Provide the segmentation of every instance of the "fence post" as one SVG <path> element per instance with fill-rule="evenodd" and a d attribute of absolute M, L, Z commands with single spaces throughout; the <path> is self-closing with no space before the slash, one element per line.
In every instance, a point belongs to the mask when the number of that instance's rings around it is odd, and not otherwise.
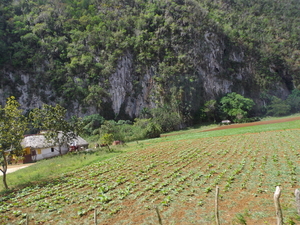
<path fill-rule="evenodd" d="M 94 214 L 94 221 L 95 225 L 97 225 L 97 209 L 95 207 Z"/>
<path fill-rule="evenodd" d="M 298 214 L 300 215 L 300 191 L 297 189 L 295 189 L 295 193 L 296 205 Z"/>
<path fill-rule="evenodd" d="M 274 195 L 274 200 L 276 212 L 277 220 L 277 225 L 283 225 L 283 220 L 282 213 L 279 200 L 281 192 L 280 187 L 278 186 L 276 186 L 276 189 Z"/>
<path fill-rule="evenodd" d="M 29 215 L 27 213 L 26 218 L 26 225 L 30 224 L 29 223 Z"/>
<path fill-rule="evenodd" d="M 218 204 L 219 189 L 219 188 L 220 187 L 216 186 L 215 202 L 215 213 L 216 225 L 220 225 L 219 217 Z"/>
<path fill-rule="evenodd" d="M 155 209 L 158 217 L 159 223 L 161 225 L 162 225 L 162 221 L 158 210 L 158 208 L 156 205 Z"/>

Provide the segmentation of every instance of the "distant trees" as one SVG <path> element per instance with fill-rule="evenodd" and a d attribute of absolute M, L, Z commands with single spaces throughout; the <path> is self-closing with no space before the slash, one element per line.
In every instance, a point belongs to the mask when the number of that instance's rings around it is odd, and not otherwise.
<path fill-rule="evenodd" d="M 94 131 L 94 130 L 99 129 L 102 124 L 104 123 L 105 119 L 101 116 L 98 114 L 91 114 L 93 115 L 85 116 L 82 121 L 83 123 L 83 132 L 88 135 L 92 135 Z"/>
<path fill-rule="evenodd" d="M 223 97 L 220 101 L 220 108 L 222 112 L 223 112 L 225 116 L 234 121 L 237 121 L 242 119 L 243 118 L 247 117 L 248 112 L 251 110 L 254 105 L 254 101 L 252 99 L 246 98 L 241 95 L 234 92 L 232 92 Z"/>
<path fill-rule="evenodd" d="M 207 60 L 207 47 L 204 39 L 205 33 L 214 33 L 216 38 L 211 38 L 211 42 L 217 44 L 220 37 L 224 40 L 226 50 L 218 52 L 221 64 L 231 69 L 219 74 L 220 78 L 229 76 L 232 71 L 246 70 L 248 60 L 257 74 L 253 74 L 254 83 L 263 89 L 269 89 L 275 81 L 281 82 L 283 76 L 296 86 L 300 84 L 299 71 L 299 5 L 296 0 L 277 1 L 275 5 L 273 0 L 255 1 L 236 0 L 224 1 L 222 5 L 217 1 L 206 0 L 200 1 L 110 1 L 80 0 L 68 1 L 46 0 L 44 1 L 1 1 L 0 6 L 0 67 L 19 69 L 30 74 L 31 89 L 27 92 L 39 94 L 39 87 L 45 85 L 55 93 L 51 97 L 59 96 L 63 103 L 71 102 L 82 110 L 81 106 L 94 107 L 98 113 L 102 110 L 104 99 L 108 96 L 107 91 L 112 74 L 121 67 L 117 68 L 118 63 L 129 56 L 130 60 L 128 68 L 133 79 L 133 93 L 125 93 L 138 95 L 142 92 L 140 82 L 145 74 L 153 74 L 156 89 L 152 99 L 157 101 L 157 108 L 151 112 L 142 111 L 143 118 L 150 118 L 165 131 L 177 130 L 187 119 L 185 112 L 189 113 L 191 108 L 201 90 L 197 81 L 200 77 L 199 68 L 204 68 Z M 213 100 L 206 103 L 202 111 L 210 121 L 216 121 L 222 112 L 227 116 L 234 119 L 247 117 L 248 110 L 245 106 L 236 108 L 232 99 L 226 104 L 224 98 L 224 107 L 219 107 L 220 102 Z M 0 78 L 1 85 L 10 86 L 13 92 L 19 93 L 12 81 L 20 79 L 17 74 L 14 79 Z M 287 100 L 292 112 L 300 111 L 296 100 L 300 97 L 296 94 Z M 229 56 L 238 48 L 243 58 L 236 60 Z M 46 94 L 45 103 L 50 100 Z M 178 102 L 172 103 L 172 98 Z"/>
<path fill-rule="evenodd" d="M 202 119 L 210 121 L 213 119 L 214 122 L 219 121 L 225 119 L 229 119 L 232 121 L 236 122 L 240 122 L 246 119 L 248 116 L 249 111 L 251 110 L 255 103 L 252 99 L 246 98 L 241 95 L 234 92 L 230 93 L 229 93 L 222 97 L 219 101 L 215 100 L 210 100 L 205 103 L 201 110 L 202 114 L 201 115 Z"/>
<path fill-rule="evenodd" d="M 59 105 L 53 106 L 44 104 L 41 109 L 37 108 L 33 109 L 30 113 L 30 117 L 32 121 L 35 128 L 46 131 L 45 136 L 48 142 L 54 145 L 58 145 L 58 151 L 61 156 L 61 148 L 64 144 L 69 143 L 73 140 L 75 140 L 77 136 L 82 130 L 82 120 L 74 120 L 71 122 L 66 121 L 66 109 Z"/>
<path fill-rule="evenodd" d="M 7 157 L 12 154 L 19 155 L 23 155 L 23 150 L 20 142 L 23 140 L 25 131 L 28 130 L 29 124 L 36 128 L 46 130 L 45 136 L 48 142 L 59 146 L 58 150 L 61 155 L 61 145 L 68 143 L 72 140 L 76 139 L 77 135 L 82 132 L 82 122 L 80 118 L 74 117 L 69 121 L 66 120 L 66 109 L 59 105 L 53 106 L 44 104 L 42 108 L 35 108 L 29 113 L 30 121 L 23 114 L 23 110 L 19 109 L 20 105 L 13 96 L 8 98 L 5 106 L 0 108 L 0 166 L 1 166 L 0 170 L 3 174 L 3 183 L 5 188 L 9 189 L 6 180 L 6 175 L 8 162 Z"/>
<path fill-rule="evenodd" d="M 98 113 L 102 107 L 102 99 L 109 96 L 107 92 L 106 92 L 104 88 L 103 88 L 98 85 L 93 85 L 88 87 L 89 93 L 84 100 L 86 104 L 95 106 L 95 107 Z"/>
<path fill-rule="evenodd" d="M 180 129 L 180 126 L 184 123 L 183 118 L 183 117 L 180 113 L 175 107 L 171 105 L 165 104 L 164 106 L 155 108 L 151 110 L 151 117 L 153 118 L 152 121 L 153 122 L 161 127 L 161 131 L 166 132 L 172 131 Z"/>
<path fill-rule="evenodd" d="M 289 106 L 290 104 L 290 109 L 292 113 L 296 113 L 300 112 L 300 90 L 298 89 L 294 89 L 290 95 L 288 97 L 286 101 Z"/>
<path fill-rule="evenodd" d="M 208 101 L 204 104 L 204 106 L 203 111 L 206 115 L 209 121 L 210 120 L 212 119 L 215 123 L 216 120 L 217 108 L 218 107 L 217 102 L 216 100 L 210 100 Z"/>
<path fill-rule="evenodd" d="M 289 114 L 291 110 L 291 106 L 285 101 L 277 97 L 273 96 L 272 100 L 270 104 L 267 108 L 267 115 L 272 116 L 283 116 Z"/>
<path fill-rule="evenodd" d="M 212 118 L 216 118 L 216 120 L 229 119 L 235 122 L 240 122 L 253 121 L 258 118 L 248 118 L 249 113 L 252 109 L 255 104 L 253 100 L 245 97 L 239 94 L 233 92 L 225 95 L 219 101 L 215 100 L 211 100 L 207 101 L 201 109 L 202 114 L 201 118 L 205 121 L 211 121 Z M 256 115 L 263 116 L 283 116 L 288 115 L 292 113 L 300 113 L 300 90 L 294 89 L 289 96 L 285 99 L 280 98 L 266 93 L 261 94 L 261 98 L 260 98 L 263 102 L 263 107 L 260 113 L 256 112 Z M 251 112 L 255 114 L 254 110 Z"/>

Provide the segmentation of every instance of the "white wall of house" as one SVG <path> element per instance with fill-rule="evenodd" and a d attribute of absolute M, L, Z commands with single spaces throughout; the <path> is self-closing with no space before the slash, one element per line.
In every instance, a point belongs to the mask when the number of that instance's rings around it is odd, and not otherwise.
<path fill-rule="evenodd" d="M 59 156 L 60 154 L 58 150 L 58 147 L 51 147 L 47 148 L 44 148 L 40 150 L 41 154 L 37 154 L 40 152 L 38 151 L 36 151 L 36 156 L 32 156 L 32 158 L 35 162 L 36 161 L 44 159 L 49 158 L 56 156 Z M 62 154 L 66 154 L 68 151 L 68 147 L 66 146 L 62 146 L 61 148 Z"/>

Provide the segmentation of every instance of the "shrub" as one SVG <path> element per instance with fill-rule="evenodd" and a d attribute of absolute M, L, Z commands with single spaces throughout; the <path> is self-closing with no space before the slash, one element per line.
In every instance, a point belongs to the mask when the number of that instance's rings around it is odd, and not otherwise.
<path fill-rule="evenodd" d="M 88 135 L 94 134 L 96 129 L 100 129 L 98 128 L 104 123 L 105 119 L 101 116 L 98 114 L 94 114 L 92 115 L 86 116 L 83 118 L 83 122 L 84 126 L 83 128 L 84 132 Z"/>
<path fill-rule="evenodd" d="M 158 108 L 152 109 L 151 111 L 153 118 L 153 122 L 159 125 L 161 128 L 163 132 L 167 132 L 171 131 L 178 130 L 183 123 L 183 119 L 179 112 L 175 109 L 172 107 L 168 105 L 165 105 L 165 106 Z"/>
<path fill-rule="evenodd" d="M 160 137 L 160 135 L 162 131 L 162 130 L 160 125 L 153 122 L 150 122 L 147 126 L 145 130 L 146 137 L 149 138 L 153 138 Z"/>
<path fill-rule="evenodd" d="M 234 92 L 232 92 L 223 97 L 220 102 L 220 107 L 223 112 L 225 116 L 234 121 L 237 122 L 242 119 L 247 117 L 249 111 L 251 110 L 255 103 L 252 99 L 246 98 Z"/>
<path fill-rule="evenodd" d="M 114 138 L 113 134 L 107 133 L 105 133 L 100 139 L 101 144 L 110 145 L 113 143 L 114 139 Z"/>
<path fill-rule="evenodd" d="M 267 111 L 267 115 L 272 116 L 283 116 L 289 114 L 291 110 L 291 106 L 285 101 L 281 99 L 274 96 L 272 101 L 270 105 L 268 107 Z"/>

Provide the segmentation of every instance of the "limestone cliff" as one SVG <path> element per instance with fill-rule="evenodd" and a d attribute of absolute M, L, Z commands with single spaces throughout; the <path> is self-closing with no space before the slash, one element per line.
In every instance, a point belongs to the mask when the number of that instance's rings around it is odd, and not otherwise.
<path fill-rule="evenodd" d="M 218 99 L 230 92 L 236 92 L 255 101 L 257 108 L 265 103 L 261 96 L 276 96 L 283 99 L 296 87 L 300 85 L 299 70 L 299 23 L 297 15 L 299 5 L 291 0 L 286 3 L 266 4 L 238 0 L 226 1 L 193 0 L 141 1 L 88 0 L 84 1 L 46 1 L 19 1 L 0 3 L 0 103 L 4 104 L 6 98 L 12 95 L 16 96 L 23 109 L 29 110 L 42 105 L 59 103 L 68 109 L 69 116 L 74 115 L 82 116 L 99 113 L 110 119 L 133 118 L 138 117 L 143 109 L 159 107 L 168 104 L 174 106 L 179 112 L 194 114 L 207 100 Z"/>
<path fill-rule="evenodd" d="M 181 95 L 180 99 L 182 104 L 189 105 L 191 111 L 196 111 L 205 102 L 212 99 L 216 99 L 221 96 L 234 91 L 251 98 L 258 104 L 262 104 L 260 100 L 261 85 L 256 83 L 256 69 L 253 65 L 255 60 L 240 46 L 233 47 L 225 43 L 225 39 L 212 32 L 206 32 L 203 36 L 201 41 L 195 43 L 188 52 L 189 63 L 193 66 L 192 70 L 194 74 L 183 74 L 175 77 L 180 80 L 171 78 L 165 84 L 155 78 L 159 77 L 157 65 L 152 65 L 140 75 L 138 77 L 134 69 L 134 56 L 129 51 L 119 59 L 114 73 L 109 76 L 109 82 L 107 91 L 110 95 L 103 100 L 112 108 L 104 110 L 109 110 L 116 115 L 122 115 L 123 118 L 133 118 L 138 116 L 143 108 L 154 108 L 159 104 L 164 103 L 166 95 L 171 91 L 166 89 L 172 86 L 180 87 L 181 93 L 177 90 L 172 94 Z M 44 103 L 58 103 L 61 97 L 57 97 L 50 84 L 38 83 L 33 76 L 17 70 L 18 76 L 11 71 L 3 70 L 2 73 L 9 85 L 2 84 L 0 89 L 1 103 L 4 104 L 6 97 L 12 94 L 18 95 L 18 100 L 24 109 L 28 109 L 39 107 Z M 284 98 L 290 93 L 287 83 L 282 80 L 273 83 L 274 86 L 269 89 L 275 95 Z M 71 114 L 84 115 L 97 112 L 93 106 L 89 106 L 87 110 L 83 111 L 81 106 L 75 101 L 67 103 Z M 270 65 L 271 69 L 275 65 Z M 185 77 L 181 81 L 180 77 Z"/>

